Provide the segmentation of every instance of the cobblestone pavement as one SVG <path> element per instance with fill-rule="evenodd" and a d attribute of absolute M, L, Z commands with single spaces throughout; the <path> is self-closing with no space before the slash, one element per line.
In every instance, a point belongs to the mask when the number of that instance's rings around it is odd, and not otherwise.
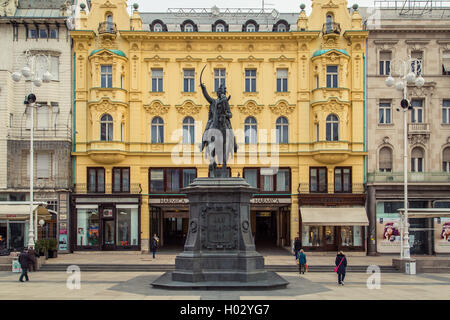
<path fill-rule="evenodd" d="M 0 300 L 45 300 L 58 299 L 81 300 L 101 299 L 108 300 L 120 299 L 147 300 L 248 300 L 336 300 L 398 300 L 446 300 L 450 299 L 450 274 L 420 274 L 416 275 L 394 274 L 381 274 L 381 280 L 380 289 L 371 289 L 367 287 L 368 274 L 360 273 L 348 273 L 345 280 L 345 286 L 338 286 L 335 273 L 307 273 L 301 276 L 293 273 L 277 273 L 289 282 L 288 288 L 266 291 L 243 291 L 235 290 L 231 291 L 195 290 L 167 290 L 153 288 L 150 284 L 163 273 L 157 272 L 103 272 L 99 273 L 89 272 L 81 273 L 81 288 L 72 290 L 67 288 L 67 281 L 69 274 L 62 272 L 42 272 L 30 273 L 30 282 L 18 282 L 19 274 L 8 272 L 0 272 Z"/>

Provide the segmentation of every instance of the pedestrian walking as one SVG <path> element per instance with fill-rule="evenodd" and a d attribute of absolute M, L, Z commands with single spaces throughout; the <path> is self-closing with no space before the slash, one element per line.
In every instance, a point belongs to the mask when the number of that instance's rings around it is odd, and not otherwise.
<path fill-rule="evenodd" d="M 305 254 L 303 249 L 300 249 L 298 256 L 299 274 L 304 274 L 306 270 L 306 262 L 307 262 L 306 258 L 306 254 Z"/>
<path fill-rule="evenodd" d="M 27 272 L 29 267 L 32 262 L 27 249 L 24 249 L 22 253 L 20 254 L 18 259 L 22 269 L 22 271 L 21 275 L 19 279 L 20 282 L 24 282 L 23 279 L 25 276 L 26 281 L 29 281 L 28 273 Z"/>
<path fill-rule="evenodd" d="M 294 243 L 294 249 L 295 259 L 298 260 L 298 254 L 301 248 L 301 243 L 299 237 L 296 237 Z"/>
<path fill-rule="evenodd" d="M 346 273 L 347 261 L 346 257 L 343 252 L 344 251 L 339 251 L 336 257 L 335 264 L 336 265 L 335 272 L 337 272 L 338 276 L 338 285 L 344 285 L 344 280 Z"/>
<path fill-rule="evenodd" d="M 37 260 L 38 256 L 34 249 L 30 247 L 29 249 L 28 247 L 28 253 L 30 260 L 29 271 L 37 271 Z"/>
<path fill-rule="evenodd" d="M 158 248 L 159 239 L 155 233 L 152 239 L 151 238 L 150 249 L 151 249 L 153 254 L 153 258 L 155 258 L 157 248 Z"/>

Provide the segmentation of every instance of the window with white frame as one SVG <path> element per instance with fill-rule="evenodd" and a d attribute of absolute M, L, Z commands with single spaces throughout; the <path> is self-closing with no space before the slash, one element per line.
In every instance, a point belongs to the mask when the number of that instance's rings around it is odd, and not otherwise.
<path fill-rule="evenodd" d="M 112 88 L 112 65 L 102 65 L 101 68 L 101 87 L 104 88 Z"/>
<path fill-rule="evenodd" d="M 277 69 L 277 92 L 287 92 L 288 90 L 288 69 Z"/>
<path fill-rule="evenodd" d="M 257 122 L 255 118 L 253 117 L 247 117 L 245 120 L 244 128 L 245 136 L 245 144 L 256 144 L 257 142 Z"/>
<path fill-rule="evenodd" d="M 245 72 L 245 92 L 256 92 L 256 69 L 246 69 Z"/>
<path fill-rule="evenodd" d="M 379 63 L 379 74 L 382 75 L 389 75 L 390 73 L 390 69 L 391 57 L 392 53 L 389 51 L 382 51 L 380 52 Z"/>
<path fill-rule="evenodd" d="M 326 140 L 329 141 L 338 141 L 339 139 L 339 119 L 336 115 L 332 114 L 326 118 Z"/>
<path fill-rule="evenodd" d="M 326 78 L 327 88 L 337 88 L 338 86 L 338 66 L 333 66 L 329 65 L 326 69 Z"/>
<path fill-rule="evenodd" d="M 100 122 L 100 140 L 103 141 L 113 141 L 113 119 L 111 115 L 107 114 L 106 114 L 101 117 Z"/>
<path fill-rule="evenodd" d="M 186 25 L 185 23 L 184 30 L 186 32 L 194 32 L 194 26 L 192 24 L 188 23 Z"/>
<path fill-rule="evenodd" d="M 158 69 L 152 69 L 152 92 L 163 92 L 163 69 Z"/>
<path fill-rule="evenodd" d="M 384 147 L 380 149 L 379 154 L 379 171 L 382 172 L 392 172 L 392 164 L 393 166 L 392 159 L 392 152 L 391 148 L 387 147 Z"/>
<path fill-rule="evenodd" d="M 443 164 L 442 169 L 445 173 L 446 172 L 450 173 L 450 147 L 446 147 L 443 151 Z"/>
<path fill-rule="evenodd" d="M 48 129 L 50 126 L 50 110 L 49 106 L 45 103 L 42 104 L 41 103 L 37 109 L 36 129 Z"/>
<path fill-rule="evenodd" d="M 217 32 L 225 32 L 225 26 L 222 24 L 220 23 L 216 25 L 215 30 Z"/>
<path fill-rule="evenodd" d="M 442 123 L 445 124 L 450 124 L 450 101 L 449 99 L 445 99 L 444 101 L 443 99 L 442 110 Z"/>
<path fill-rule="evenodd" d="M 413 99 L 411 102 L 412 109 L 411 114 L 411 122 L 414 123 L 423 123 L 424 121 L 424 100 L 422 99 Z"/>
<path fill-rule="evenodd" d="M 445 75 L 450 75 L 450 51 L 444 51 L 442 57 L 442 74 Z"/>
<path fill-rule="evenodd" d="M 36 152 L 34 158 L 34 162 L 35 174 L 35 178 L 40 179 L 48 179 L 52 177 L 55 170 L 53 162 L 53 156 L 51 152 Z M 30 175 L 30 155 L 28 152 L 25 156 L 27 172 L 27 177 L 31 176 Z"/>
<path fill-rule="evenodd" d="M 221 85 L 225 86 L 226 80 L 226 70 L 223 68 L 217 68 L 219 69 L 214 69 L 214 90 L 216 93 L 218 89 Z"/>
<path fill-rule="evenodd" d="M 164 123 L 163 119 L 159 117 L 155 117 L 152 121 L 151 128 L 151 143 L 164 143 Z"/>
<path fill-rule="evenodd" d="M 183 144 L 194 144 L 195 136 L 195 123 L 193 118 L 191 117 L 186 117 L 183 121 Z"/>
<path fill-rule="evenodd" d="M 411 71 L 415 73 L 417 75 L 421 75 L 423 72 L 423 52 L 421 51 L 415 51 L 411 52 L 411 60 L 412 58 L 411 65 Z"/>
<path fill-rule="evenodd" d="M 278 144 L 284 144 L 288 143 L 289 139 L 289 135 L 288 133 L 289 129 L 289 125 L 288 121 L 286 117 L 279 117 L 276 122 L 276 140 Z"/>
<path fill-rule="evenodd" d="M 195 70 L 193 69 L 185 69 L 184 72 L 183 77 L 183 81 L 184 83 L 183 88 L 184 92 L 194 92 L 195 90 Z"/>
<path fill-rule="evenodd" d="M 411 155 L 411 172 L 423 172 L 424 168 L 424 153 L 423 149 L 419 147 L 416 147 L 412 150 Z"/>
<path fill-rule="evenodd" d="M 280 23 L 277 27 L 277 32 L 286 32 L 287 30 L 286 25 L 284 23 Z"/>
<path fill-rule="evenodd" d="M 391 117 L 392 111 L 391 102 L 389 101 L 380 101 L 379 104 L 379 124 L 391 124 Z"/>
<path fill-rule="evenodd" d="M 163 27 L 160 23 L 156 23 L 153 28 L 154 30 L 154 32 L 161 32 L 163 31 Z"/>
<path fill-rule="evenodd" d="M 246 28 L 246 32 L 256 32 L 256 27 L 253 23 L 249 23 Z"/>

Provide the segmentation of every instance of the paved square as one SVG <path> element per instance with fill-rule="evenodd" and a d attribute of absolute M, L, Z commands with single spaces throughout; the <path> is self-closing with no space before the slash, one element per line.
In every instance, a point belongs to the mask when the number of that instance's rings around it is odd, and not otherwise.
<path fill-rule="evenodd" d="M 387 273 L 381 275 L 381 289 L 368 289 L 367 280 L 370 275 L 363 273 L 348 273 L 343 287 L 337 285 L 336 273 L 307 273 L 301 276 L 295 273 L 278 273 L 290 283 L 286 289 L 263 291 L 245 291 L 235 290 L 225 291 L 203 290 L 173 290 L 155 289 L 150 284 L 163 273 L 159 272 L 81 272 L 81 289 L 69 290 L 66 285 L 69 274 L 62 272 L 42 272 L 30 273 L 30 281 L 22 283 L 18 281 L 19 275 L 8 272 L 0 272 L 0 300 L 32 299 L 47 300 L 59 299 L 82 300 L 100 299 L 107 300 L 121 299 L 146 300 L 262 300 L 327 300 L 331 299 L 348 300 L 399 300 L 450 300 L 450 274 L 425 274 L 411 275 Z"/>

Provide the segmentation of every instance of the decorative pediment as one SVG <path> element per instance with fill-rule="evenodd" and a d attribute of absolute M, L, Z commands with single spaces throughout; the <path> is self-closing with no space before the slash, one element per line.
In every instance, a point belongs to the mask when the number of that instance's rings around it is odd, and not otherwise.
<path fill-rule="evenodd" d="M 185 116 L 193 116 L 198 114 L 201 110 L 202 106 L 200 105 L 194 104 L 196 103 L 191 100 L 188 100 L 183 103 L 184 104 L 178 105 L 176 105 L 177 112 Z"/>
<path fill-rule="evenodd" d="M 281 57 L 275 58 L 270 58 L 269 61 L 272 62 L 295 62 L 295 58 L 289 58 L 283 55 L 279 56 Z"/>
<path fill-rule="evenodd" d="M 247 115 L 255 116 L 261 113 L 264 108 L 264 106 L 262 105 L 258 105 L 255 101 L 251 100 L 242 105 L 238 105 L 238 108 L 241 113 Z"/>
<path fill-rule="evenodd" d="M 154 56 L 149 58 L 145 58 L 144 61 L 149 62 L 158 62 L 156 63 L 169 62 L 170 60 L 170 58 L 163 58 L 158 55 L 156 55 Z"/>
<path fill-rule="evenodd" d="M 339 5 L 336 4 L 332 1 L 334 0 L 330 0 L 330 1 L 322 6 L 322 8 L 339 8 Z"/>
<path fill-rule="evenodd" d="M 109 0 L 107 1 L 99 7 L 102 8 L 117 8 L 117 6 L 112 3 Z"/>
<path fill-rule="evenodd" d="M 179 62 L 201 62 L 202 60 L 202 58 L 193 58 L 193 57 L 189 55 L 184 58 L 177 58 L 176 61 Z"/>
<path fill-rule="evenodd" d="M 250 56 L 246 58 L 242 58 L 238 59 L 238 62 L 263 62 L 264 60 L 264 58 L 257 58 L 252 55 L 250 55 Z"/>
<path fill-rule="evenodd" d="M 214 58 L 208 58 L 207 61 L 210 62 L 226 62 L 228 63 L 233 61 L 233 59 L 231 58 L 224 58 L 224 57 L 220 55 Z"/>
<path fill-rule="evenodd" d="M 121 118 L 125 111 L 127 106 L 123 103 L 114 102 L 106 98 L 104 98 L 99 101 L 95 102 L 90 102 L 88 103 L 91 115 L 91 121 L 98 120 L 100 115 L 107 113 L 112 115 L 114 118 L 117 117 Z"/>
<path fill-rule="evenodd" d="M 286 116 L 292 113 L 295 109 L 296 104 L 289 104 L 286 100 L 282 100 L 273 105 L 269 105 L 270 109 L 274 114 L 278 115 L 282 115 Z"/>
<path fill-rule="evenodd" d="M 157 100 L 154 101 L 147 105 L 144 105 L 144 108 L 149 114 L 154 115 L 161 116 L 168 113 L 169 109 L 169 105 L 164 105 L 161 101 Z"/>

